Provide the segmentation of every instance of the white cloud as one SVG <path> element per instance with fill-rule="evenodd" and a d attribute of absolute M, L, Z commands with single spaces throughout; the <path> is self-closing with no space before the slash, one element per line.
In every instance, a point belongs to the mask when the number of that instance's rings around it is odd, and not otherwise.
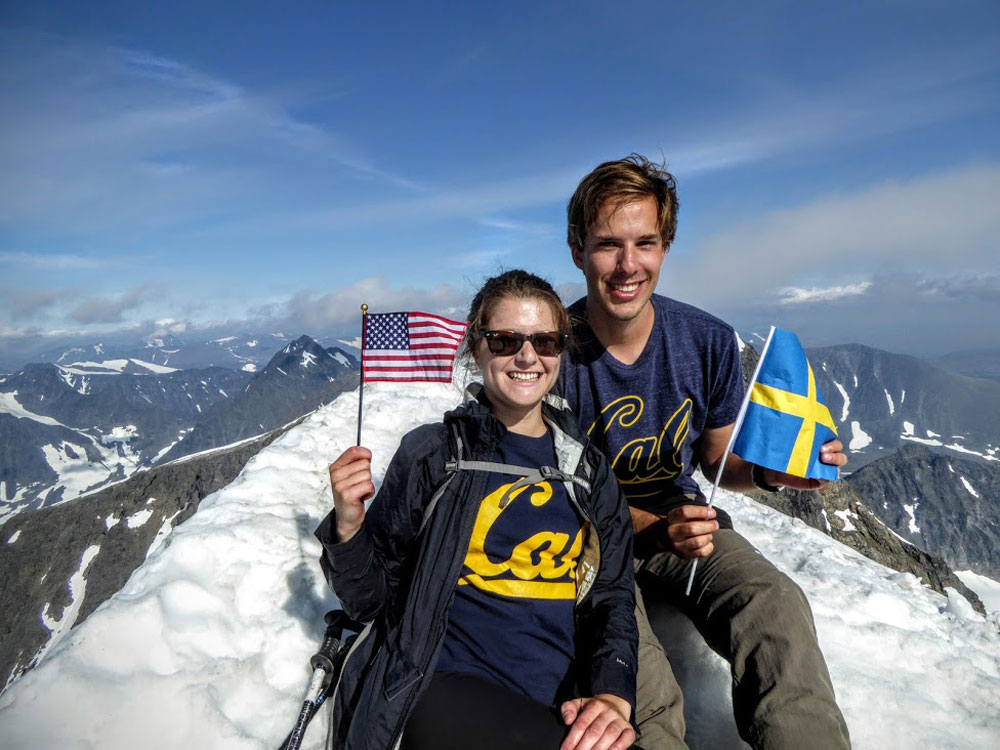
<path fill-rule="evenodd" d="M 391 287 L 383 276 L 366 278 L 335 291 L 319 295 L 310 291 L 299 292 L 282 305 L 274 306 L 263 312 L 289 325 L 312 331 L 330 328 L 353 327 L 355 320 L 360 327 L 362 302 L 367 304 L 371 313 L 416 310 L 440 314 L 463 320 L 467 312 L 467 306 L 474 290 L 463 292 L 450 285 L 442 284 L 430 289 L 421 289 L 412 287 L 398 288 Z"/>
<path fill-rule="evenodd" d="M 872 286 L 872 281 L 864 281 L 853 284 L 823 288 L 815 287 L 807 289 L 792 287 L 788 287 L 780 291 L 779 304 L 790 305 L 822 301 L 834 301 L 847 297 L 860 295 L 866 293 Z"/>
<path fill-rule="evenodd" d="M 1000 165 L 993 164 L 928 175 L 905 182 L 888 182 L 849 194 L 829 196 L 805 205 L 773 212 L 754 220 L 740 223 L 706 239 L 693 253 L 687 247 L 668 255 L 662 279 L 669 289 L 683 290 L 687 298 L 698 303 L 717 299 L 730 304 L 748 303 L 787 287 L 818 288 L 855 285 L 858 279 L 887 269 L 912 270 L 941 275 L 959 270 L 995 269 L 995 242 L 1000 233 Z"/>

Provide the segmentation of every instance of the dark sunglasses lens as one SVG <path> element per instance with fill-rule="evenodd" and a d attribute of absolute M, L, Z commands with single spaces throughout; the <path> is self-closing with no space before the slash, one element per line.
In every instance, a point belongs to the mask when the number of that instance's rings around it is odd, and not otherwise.
<path fill-rule="evenodd" d="M 534 348 L 538 355 L 549 357 L 559 355 L 563 349 L 563 337 L 557 333 L 539 333 L 530 337 Z"/>
<path fill-rule="evenodd" d="M 496 355 L 507 356 L 514 354 L 522 347 L 525 338 L 512 333 L 497 333 L 492 335 L 487 336 L 487 344 L 490 352 Z"/>

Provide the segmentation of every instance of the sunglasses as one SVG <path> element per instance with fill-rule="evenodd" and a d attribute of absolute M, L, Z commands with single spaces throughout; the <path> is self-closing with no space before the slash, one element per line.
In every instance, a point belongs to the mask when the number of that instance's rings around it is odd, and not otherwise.
<path fill-rule="evenodd" d="M 537 355 L 544 357 L 552 357 L 559 356 L 565 348 L 568 338 L 568 334 L 555 331 L 547 331 L 528 334 L 507 330 L 486 330 L 477 334 L 477 338 L 482 338 L 486 340 L 488 349 L 492 354 L 500 356 L 510 356 L 519 352 L 522 348 L 525 341 L 530 341 Z"/>

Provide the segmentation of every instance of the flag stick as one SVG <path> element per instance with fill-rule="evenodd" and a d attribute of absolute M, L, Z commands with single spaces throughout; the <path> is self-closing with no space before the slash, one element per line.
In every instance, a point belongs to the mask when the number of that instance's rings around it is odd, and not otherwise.
<path fill-rule="evenodd" d="M 742 404 L 715 477 L 709 499 L 708 507 L 712 508 L 714 504 L 714 496 L 721 480 L 726 462 L 739 433 L 747 411 L 752 392 L 773 337 L 775 327 L 771 325 L 769 333 L 761 352 L 752 377 L 747 386 Z M 695 558 L 692 562 L 685 595 L 690 596 L 699 559 Z"/>
<path fill-rule="evenodd" d="M 365 382 L 364 371 L 364 350 L 366 342 L 367 314 L 368 308 L 367 304 L 361 304 L 362 315 L 361 360 L 361 369 L 359 387 L 359 399 L 357 429 L 357 445 L 361 446 L 362 409 L 363 407 L 364 382 Z"/>

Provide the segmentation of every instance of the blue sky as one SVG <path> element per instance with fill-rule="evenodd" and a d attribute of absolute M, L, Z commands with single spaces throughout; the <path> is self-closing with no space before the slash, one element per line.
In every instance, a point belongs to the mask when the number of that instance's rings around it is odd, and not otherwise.
<path fill-rule="evenodd" d="M 205 327 L 281 328 L 290 334 L 353 331 L 361 301 L 377 311 L 416 308 L 458 315 L 482 279 L 500 268 L 523 267 L 544 274 L 573 299 L 583 287 L 565 244 L 565 204 L 580 178 L 599 162 L 635 151 L 666 160 L 678 179 L 681 203 L 678 235 L 661 275 L 660 292 L 703 306 L 742 329 L 775 323 L 798 331 L 806 345 L 854 342 L 921 355 L 1000 344 L 1000 6 L 996 2 L 684 3 L 385 3 L 359 8 L 332 2 L 8 2 L 0 17 L 0 336 L 9 343 L 37 333 L 196 332 Z"/>

